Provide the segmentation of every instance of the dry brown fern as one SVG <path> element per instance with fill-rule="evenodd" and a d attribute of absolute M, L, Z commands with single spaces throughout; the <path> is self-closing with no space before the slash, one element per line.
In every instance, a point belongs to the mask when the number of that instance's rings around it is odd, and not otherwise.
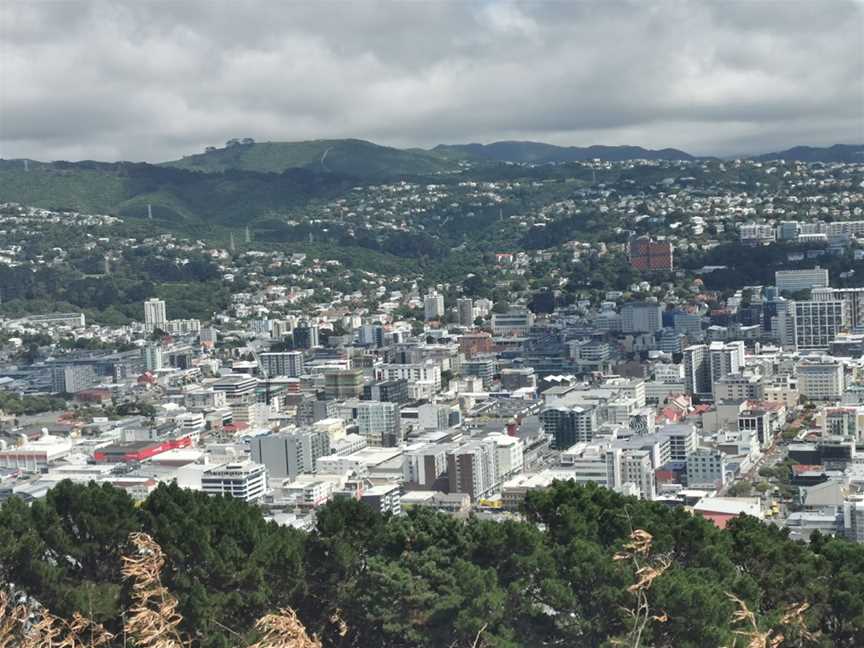
<path fill-rule="evenodd" d="M 322 644 L 315 635 L 310 636 L 306 629 L 293 610 L 289 609 L 281 609 L 278 613 L 268 614 L 257 621 L 255 627 L 262 635 L 262 639 L 247 648 L 321 648 Z"/>
<path fill-rule="evenodd" d="M 160 573 L 165 563 L 164 555 L 160 546 L 149 535 L 142 533 L 131 533 L 128 540 L 135 549 L 133 553 L 122 557 L 123 562 L 122 573 L 125 578 L 132 581 L 132 595 L 133 603 L 124 620 L 124 632 L 135 641 L 135 645 L 144 648 L 182 648 L 190 643 L 181 637 L 177 628 L 183 619 L 177 611 L 178 603 L 176 598 L 162 585 Z"/>

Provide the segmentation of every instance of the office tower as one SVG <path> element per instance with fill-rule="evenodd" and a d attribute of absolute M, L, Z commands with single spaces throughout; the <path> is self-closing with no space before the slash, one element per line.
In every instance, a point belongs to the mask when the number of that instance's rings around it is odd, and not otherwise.
<path fill-rule="evenodd" d="M 380 348 L 384 345 L 384 327 L 378 323 L 359 326 L 358 334 L 358 344 L 366 346 L 372 346 Z"/>
<path fill-rule="evenodd" d="M 298 377 L 304 374 L 304 359 L 302 351 L 294 351 L 290 352 L 270 352 L 259 354 L 259 358 L 262 368 L 268 377 L 282 376 L 293 377 Z"/>
<path fill-rule="evenodd" d="M 800 351 L 817 350 L 827 350 L 830 343 L 844 327 L 847 319 L 846 312 L 846 305 L 844 301 L 836 300 L 832 301 L 803 301 L 785 302 L 785 314 L 777 313 L 780 320 L 781 341 L 783 345 Z"/>
<path fill-rule="evenodd" d="M 145 370 L 152 372 L 160 371 L 163 367 L 163 351 L 160 344 L 146 344 L 142 349 L 142 355 L 144 362 Z"/>
<path fill-rule="evenodd" d="M 694 345 L 684 349 L 683 354 L 684 376 L 685 391 L 690 394 L 707 396 L 711 394 L 712 388 L 710 361 L 707 345 Z"/>
<path fill-rule="evenodd" d="M 424 316 L 427 321 L 441 319 L 444 315 L 444 296 L 434 291 L 431 291 L 424 299 Z"/>
<path fill-rule="evenodd" d="M 144 311 L 145 329 L 149 331 L 156 329 L 165 330 L 167 325 L 166 308 L 164 300 L 156 298 L 152 298 L 144 302 Z"/>
<path fill-rule="evenodd" d="M 367 384 L 363 386 L 363 399 L 383 402 L 406 403 L 409 399 L 408 380 L 400 379 Z"/>
<path fill-rule="evenodd" d="M 864 327 L 864 288 L 859 287 L 857 288 L 816 288 L 811 291 L 811 299 L 814 301 L 843 301 L 845 305 L 846 324 L 851 328 Z"/>
<path fill-rule="evenodd" d="M 363 382 L 363 373 L 362 369 L 333 369 L 325 372 L 325 394 L 328 399 L 342 400 L 346 399 L 359 397 L 362 392 Z"/>
<path fill-rule="evenodd" d="M 624 305 L 621 310 L 621 320 L 622 332 L 627 333 L 655 333 L 662 328 L 662 308 L 659 303 L 641 302 L 632 302 Z"/>
<path fill-rule="evenodd" d="M 472 298 L 459 298 L 457 301 L 457 307 L 459 324 L 465 327 L 469 327 L 473 326 L 475 318 L 474 315 L 474 306 Z"/>
<path fill-rule="evenodd" d="M 461 369 L 464 376 L 471 376 L 478 377 L 482 379 L 484 389 L 489 389 L 492 385 L 496 366 L 494 357 L 475 357 L 462 363 Z"/>
<path fill-rule="evenodd" d="M 319 330 L 317 324 L 310 323 L 307 321 L 303 320 L 294 328 L 293 333 L 294 346 L 299 349 L 311 349 L 320 346 L 319 337 Z"/>
<path fill-rule="evenodd" d="M 397 447 L 402 441 L 400 407 L 397 403 L 373 401 L 363 401 L 357 404 L 357 421 L 359 433 L 366 438 L 369 447 Z"/>
<path fill-rule="evenodd" d="M 596 407 L 590 406 L 585 407 L 579 406 L 570 407 L 560 406 L 558 407 L 549 407 L 541 411 L 539 416 L 545 433 L 552 436 L 552 447 L 561 450 L 566 449 L 579 442 L 592 440 L 598 424 Z"/>
<path fill-rule="evenodd" d="M 794 293 L 804 290 L 829 287 L 829 277 L 828 270 L 818 267 L 812 269 L 792 270 L 781 270 L 775 272 L 775 285 L 780 292 L 784 292 Z"/>
<path fill-rule="evenodd" d="M 329 437 L 327 432 L 308 429 L 255 437 L 250 441 L 251 457 L 253 462 L 266 466 L 268 478 L 287 479 L 294 480 L 299 474 L 315 472 L 317 459 L 330 453 Z"/>
<path fill-rule="evenodd" d="M 58 393 L 66 393 L 73 394 L 90 388 L 96 383 L 97 379 L 96 375 L 92 366 L 88 365 L 79 365 L 71 364 L 67 365 L 54 366 L 51 371 L 52 385 L 52 391 Z"/>

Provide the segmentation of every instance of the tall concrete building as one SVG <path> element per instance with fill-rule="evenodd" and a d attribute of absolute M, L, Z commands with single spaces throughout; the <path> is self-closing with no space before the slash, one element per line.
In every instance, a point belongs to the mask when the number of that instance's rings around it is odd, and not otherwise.
<path fill-rule="evenodd" d="M 811 291 L 811 300 L 820 302 L 827 301 L 841 301 L 845 303 L 845 308 L 846 324 L 851 328 L 864 327 L 864 287 L 850 288 L 816 288 Z"/>
<path fill-rule="evenodd" d="M 306 429 L 291 432 L 254 437 L 250 442 L 251 456 L 253 462 L 264 465 L 267 470 L 268 478 L 295 479 L 299 474 L 315 472 L 317 459 L 330 453 L 329 437 L 326 431 Z"/>
<path fill-rule="evenodd" d="M 333 369 L 325 372 L 325 394 L 328 399 L 342 400 L 346 399 L 359 397 L 362 392 L 363 384 L 363 369 Z"/>
<path fill-rule="evenodd" d="M 683 354 L 684 382 L 687 393 L 704 397 L 711 397 L 714 393 L 716 384 L 728 375 L 740 373 L 744 366 L 744 343 L 740 341 L 726 343 L 714 341 L 709 344 L 693 345 L 684 349 Z"/>
<path fill-rule="evenodd" d="M 441 319 L 444 315 L 444 296 L 434 291 L 432 291 L 424 297 L 424 316 L 427 321 Z"/>
<path fill-rule="evenodd" d="M 475 319 L 474 314 L 474 306 L 472 298 L 459 298 L 457 301 L 457 307 L 459 324 L 466 327 L 472 327 Z"/>
<path fill-rule="evenodd" d="M 803 351 L 827 350 L 831 341 L 847 326 L 846 302 L 839 300 L 831 301 L 793 301 L 781 302 L 778 306 L 778 336 L 782 345 L 786 348 Z"/>
<path fill-rule="evenodd" d="M 357 416 L 358 432 L 366 438 L 367 445 L 371 447 L 398 447 L 402 441 L 402 436 L 399 403 L 374 401 L 361 401 L 356 406 Z"/>
<path fill-rule="evenodd" d="M 318 325 L 304 320 L 300 322 L 293 330 L 292 334 L 295 347 L 299 349 L 311 349 L 320 346 L 319 333 Z"/>
<path fill-rule="evenodd" d="M 454 493 L 467 493 L 474 501 L 492 493 L 498 485 L 497 476 L 499 471 L 497 465 L 498 454 L 495 440 L 484 440 L 470 442 L 447 452 L 447 470 L 449 482 L 449 492 Z"/>
<path fill-rule="evenodd" d="M 144 362 L 144 366 L 146 370 L 151 372 L 160 371 L 163 367 L 163 350 L 161 344 L 149 343 L 142 348 L 142 354 Z"/>
<path fill-rule="evenodd" d="M 268 377 L 281 376 L 294 377 L 298 377 L 304 374 L 304 359 L 302 351 L 292 351 L 288 352 L 274 352 L 262 353 L 258 356 L 262 366 Z"/>
<path fill-rule="evenodd" d="M 145 330 L 152 331 L 156 329 L 165 330 L 167 325 L 166 306 L 163 300 L 156 298 L 152 298 L 144 302 L 144 312 Z"/>
<path fill-rule="evenodd" d="M 686 393 L 701 396 L 707 396 L 711 394 L 712 385 L 710 363 L 710 358 L 707 345 L 700 344 L 685 348 L 683 352 L 684 382 Z"/>
<path fill-rule="evenodd" d="M 655 333 L 662 329 L 662 308 L 659 303 L 643 302 L 632 302 L 623 305 L 621 311 L 621 324 L 623 333 Z"/>

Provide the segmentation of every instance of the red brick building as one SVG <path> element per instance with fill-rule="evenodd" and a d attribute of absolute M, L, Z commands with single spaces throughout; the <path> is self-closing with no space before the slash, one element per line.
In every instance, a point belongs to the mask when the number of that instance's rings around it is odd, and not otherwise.
<path fill-rule="evenodd" d="M 629 257 L 631 265 L 634 269 L 642 271 L 670 271 L 674 268 L 673 255 L 673 247 L 670 241 L 656 241 L 646 236 L 629 240 Z"/>

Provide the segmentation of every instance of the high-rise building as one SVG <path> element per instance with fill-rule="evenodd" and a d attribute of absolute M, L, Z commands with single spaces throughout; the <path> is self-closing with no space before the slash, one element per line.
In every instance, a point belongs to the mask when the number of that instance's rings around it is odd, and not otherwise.
<path fill-rule="evenodd" d="M 784 347 L 802 351 L 827 350 L 834 338 L 846 327 L 846 302 L 838 300 L 832 301 L 787 301 L 778 305 L 778 334 Z"/>
<path fill-rule="evenodd" d="M 384 344 L 384 327 L 379 323 L 363 325 L 358 329 L 358 344 L 366 346 L 382 347 Z"/>
<path fill-rule="evenodd" d="M 402 441 L 400 410 L 399 404 L 390 402 L 370 401 L 362 401 L 357 404 L 357 416 L 358 432 L 366 438 L 368 447 L 398 447 Z"/>
<path fill-rule="evenodd" d="M 145 330 L 152 331 L 156 329 L 165 330 L 167 325 L 166 306 L 163 300 L 156 298 L 152 298 L 144 302 L 144 312 Z"/>
<path fill-rule="evenodd" d="M 462 364 L 461 368 L 463 376 L 474 376 L 482 379 L 484 389 L 489 389 L 492 384 L 495 372 L 495 361 L 494 357 L 475 357 L 469 360 L 465 360 Z"/>
<path fill-rule="evenodd" d="M 457 307 L 459 324 L 466 327 L 470 327 L 473 326 L 475 318 L 474 313 L 474 306 L 472 298 L 459 298 L 457 301 Z"/>
<path fill-rule="evenodd" d="M 553 406 L 543 409 L 539 415 L 545 433 L 552 436 L 552 446 L 558 449 L 566 449 L 579 442 L 591 441 L 598 424 L 596 407 L 571 407 L 561 406 L 557 407 Z"/>
<path fill-rule="evenodd" d="M 70 365 L 60 365 L 52 367 L 51 373 L 52 383 L 52 391 L 58 393 L 66 393 L 73 394 L 90 388 L 96 383 L 97 377 L 93 367 L 89 365 L 68 364 Z"/>
<path fill-rule="evenodd" d="M 424 316 L 427 321 L 441 319 L 444 315 L 444 296 L 432 290 L 424 299 Z"/>
<path fill-rule="evenodd" d="M 163 350 L 161 345 L 153 343 L 145 345 L 142 349 L 142 353 L 144 364 L 146 370 L 152 372 L 160 371 L 163 367 Z"/>
<path fill-rule="evenodd" d="M 495 441 L 483 439 L 471 442 L 447 452 L 447 468 L 449 483 L 449 492 L 454 493 L 466 493 L 475 501 L 493 492 L 499 483 L 497 479 L 498 472 L 497 463 L 498 455 Z"/>
<path fill-rule="evenodd" d="M 328 432 L 308 429 L 291 432 L 253 437 L 250 444 L 252 462 L 266 466 L 268 478 L 295 479 L 298 474 L 315 472 L 317 459 L 330 453 Z"/>
<path fill-rule="evenodd" d="M 320 346 L 319 333 L 318 325 L 304 320 L 298 323 L 293 330 L 293 334 L 294 346 L 299 349 L 311 349 Z"/>
<path fill-rule="evenodd" d="M 621 324 L 623 333 L 655 333 L 662 329 L 662 308 L 659 303 L 643 302 L 630 302 L 621 307 Z"/>
<path fill-rule="evenodd" d="M 744 344 L 742 340 L 728 343 L 718 342 L 711 342 L 708 349 L 711 377 L 711 392 L 714 393 L 714 386 L 717 381 L 729 374 L 739 373 L 744 366 Z"/>
<path fill-rule="evenodd" d="M 325 394 L 328 399 L 342 400 L 346 399 L 359 397 L 362 392 L 363 384 L 363 369 L 332 369 L 325 372 Z"/>
<path fill-rule="evenodd" d="M 409 400 L 408 380 L 401 379 L 365 384 L 363 387 L 363 399 L 386 402 L 404 403 Z"/>
<path fill-rule="evenodd" d="M 854 288 L 814 288 L 811 292 L 811 299 L 815 301 L 843 301 L 845 305 L 846 324 L 851 328 L 864 327 L 864 288 L 860 287 Z"/>
<path fill-rule="evenodd" d="M 683 354 L 684 378 L 685 390 L 690 394 L 707 396 L 711 394 L 712 385 L 710 363 L 710 358 L 707 345 L 692 345 L 684 349 Z"/>
<path fill-rule="evenodd" d="M 786 292 L 793 293 L 805 290 L 809 290 L 828 287 L 829 283 L 829 277 L 828 270 L 818 267 L 812 269 L 790 270 L 783 270 L 775 271 L 775 285 L 780 292 Z"/>
<path fill-rule="evenodd" d="M 272 352 L 262 353 L 258 356 L 262 367 L 268 377 L 281 376 L 294 377 L 298 377 L 304 374 L 304 359 L 302 351 L 291 351 L 287 352 Z"/>

